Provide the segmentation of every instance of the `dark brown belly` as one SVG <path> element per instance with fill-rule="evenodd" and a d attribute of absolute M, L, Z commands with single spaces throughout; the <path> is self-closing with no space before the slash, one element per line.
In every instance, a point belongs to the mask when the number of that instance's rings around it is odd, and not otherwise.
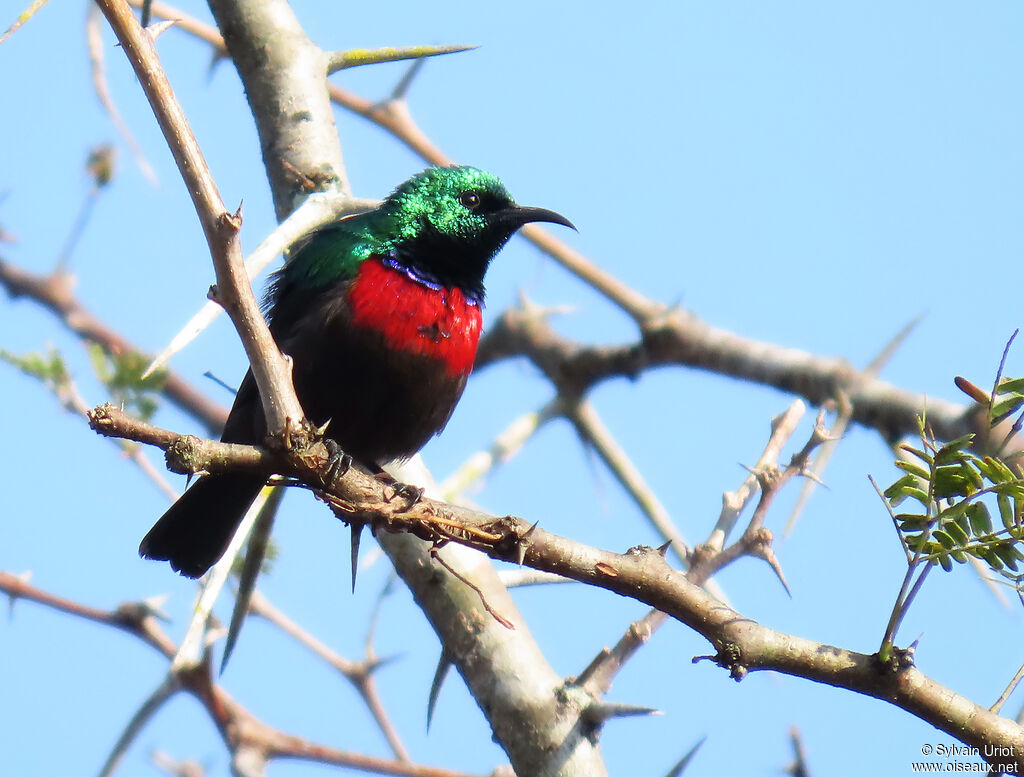
<path fill-rule="evenodd" d="M 451 376 L 441 362 L 421 355 L 389 350 L 378 333 L 349 326 L 335 326 L 327 329 L 312 348 L 304 347 L 301 353 L 293 354 L 296 391 L 307 415 L 317 426 L 329 422 L 326 435 L 338 443 L 344 451 L 362 461 L 380 463 L 413 455 L 433 436 L 444 428 L 465 386 L 466 376 Z"/>

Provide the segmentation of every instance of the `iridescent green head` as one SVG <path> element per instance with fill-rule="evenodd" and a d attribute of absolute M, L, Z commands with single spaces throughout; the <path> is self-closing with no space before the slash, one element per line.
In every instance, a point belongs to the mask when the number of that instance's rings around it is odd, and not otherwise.
<path fill-rule="evenodd" d="M 380 225 L 391 238 L 391 248 L 401 262 L 436 279 L 444 285 L 455 286 L 482 295 L 484 274 L 491 260 L 513 233 L 526 223 L 542 221 L 574 227 L 564 216 L 546 209 L 518 206 L 499 179 L 488 173 L 472 167 L 444 167 L 425 170 L 399 186 L 375 213 L 381 217 Z"/>

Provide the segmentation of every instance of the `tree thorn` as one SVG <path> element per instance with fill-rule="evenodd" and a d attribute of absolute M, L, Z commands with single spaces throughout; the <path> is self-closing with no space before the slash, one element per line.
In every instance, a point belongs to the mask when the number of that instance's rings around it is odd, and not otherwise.
<path fill-rule="evenodd" d="M 350 525 L 351 536 L 350 537 L 351 548 L 350 553 L 352 592 L 355 592 L 358 564 L 359 550 L 362 532 L 365 526 L 364 522 L 353 521 Z"/>
<path fill-rule="evenodd" d="M 442 651 L 433 677 L 428 697 L 427 720 L 427 729 L 429 730 L 440 691 L 448 672 L 452 666 L 452 661 L 450 656 L 446 651 Z"/>

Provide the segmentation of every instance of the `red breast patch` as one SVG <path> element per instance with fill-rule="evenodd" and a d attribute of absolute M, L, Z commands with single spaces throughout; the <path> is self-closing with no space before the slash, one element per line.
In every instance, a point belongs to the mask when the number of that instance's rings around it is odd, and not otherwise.
<path fill-rule="evenodd" d="M 468 375 L 473 367 L 481 329 L 481 305 L 467 297 L 460 288 L 431 288 L 398 269 L 383 264 L 379 259 L 372 258 L 363 262 L 349 290 L 349 297 L 354 325 L 372 329 L 380 333 L 392 349 L 418 354 L 444 362 L 447 372 L 456 377 Z"/>

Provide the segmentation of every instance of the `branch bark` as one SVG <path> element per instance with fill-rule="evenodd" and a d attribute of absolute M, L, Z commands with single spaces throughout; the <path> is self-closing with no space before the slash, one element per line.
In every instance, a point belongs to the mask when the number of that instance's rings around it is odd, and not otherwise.
<path fill-rule="evenodd" d="M 211 6 L 243 81 L 258 128 L 279 215 L 284 216 L 307 191 L 335 185 L 347 194 L 338 140 L 326 94 L 327 57 L 306 38 L 284 0 L 211 0 Z M 446 648 L 458 645 L 456 665 L 473 688 L 495 693 L 486 702 L 478 700 L 493 725 L 496 735 L 520 774 L 603 775 L 599 749 L 577 723 L 579 718 L 551 692 L 557 680 L 524 627 L 494 636 L 489 618 L 482 625 L 479 617 L 442 617 L 440 612 L 471 614 L 462 584 L 449 584 L 434 587 L 429 600 L 431 622 Z M 392 544 L 388 552 L 399 574 L 412 586 L 418 585 L 424 570 L 425 546 L 405 540 Z M 514 672 L 491 672 L 485 683 L 472 680 L 486 676 L 475 669 L 510 665 L 501 656 L 524 655 L 536 663 L 541 682 L 528 681 Z M 256 377 L 268 349 L 247 350 Z M 504 592 L 492 567 L 486 573 L 495 582 L 486 586 L 491 598 Z M 505 722 L 495 723 L 491 709 L 503 709 Z M 484 706 L 500 699 L 512 700 L 506 705 Z M 550 724 L 557 719 L 566 721 L 557 727 Z"/>
<path fill-rule="evenodd" d="M 614 377 L 636 378 L 646 370 L 668 365 L 689 366 L 771 387 L 797 395 L 818 406 L 843 394 L 851 405 L 853 421 L 876 430 L 887 440 L 896 440 L 905 434 L 917 434 L 917 417 L 927 405 L 928 421 L 939 439 L 953 439 L 975 430 L 974 408 L 915 394 L 877 379 L 867 379 L 846 360 L 814 354 L 748 338 L 711 326 L 686 310 L 674 309 L 645 326 L 640 342 L 598 346 L 584 344 L 565 338 L 554 331 L 541 311 L 525 308 L 506 310 L 482 338 L 475 369 L 517 356 L 526 356 L 565 396 L 582 396 L 596 384 Z"/>
<path fill-rule="evenodd" d="M 74 296 L 72 276 L 65 274 L 38 275 L 0 259 L 0 283 L 12 298 L 27 297 L 53 313 L 65 326 L 85 341 L 97 344 L 110 356 L 136 355 L 141 364 L 147 359 L 141 349 L 101 320 Z M 175 372 L 168 370 L 165 374 L 162 391 L 176 406 L 200 419 L 211 434 L 219 434 L 227 415 L 226 409 L 210 399 Z"/>
<path fill-rule="evenodd" d="M 209 5 L 222 35 L 227 50 L 244 84 L 255 122 L 279 220 L 284 219 L 311 191 L 334 190 L 345 197 L 351 194 L 326 86 L 330 57 L 307 37 L 286 0 L 210 0 Z"/>
<path fill-rule="evenodd" d="M 144 90 L 191 197 L 209 246 L 216 271 L 218 300 L 230 315 L 246 350 L 263 403 L 269 434 L 280 439 L 302 438 L 306 433 L 303 423 L 304 415 L 291 384 L 290 366 L 279 350 L 267 327 L 246 275 L 239 243 L 240 213 L 231 214 L 227 212 L 206 162 L 160 63 L 152 38 L 140 25 L 125 0 L 96 0 L 116 34 Z"/>
<path fill-rule="evenodd" d="M 497 517 L 425 498 L 411 506 L 396 498 L 389 485 L 354 468 L 326 488 L 321 488 L 326 455 L 320 463 L 310 458 L 284 460 L 282 470 L 315 488 L 343 520 L 368 523 L 379 532 L 411 534 L 434 544 L 454 542 L 479 550 L 496 559 L 522 564 L 636 599 L 666 613 L 705 637 L 716 651 L 706 658 L 727 669 L 734 680 L 742 680 L 750 671 L 773 670 L 877 698 L 902 708 L 984 753 L 987 745 L 1016 755 L 993 755 L 989 761 L 1024 766 L 1024 728 L 939 684 L 916 669 L 908 652 L 898 666 L 883 665 L 875 655 L 863 654 L 776 631 L 747 618 L 714 597 L 688 578 L 687 573 L 670 567 L 661 551 L 639 546 L 621 554 L 601 550 L 550 533 L 515 516 Z M 502 645 L 479 644 L 477 631 L 490 617 L 482 613 L 476 591 L 432 566 L 422 544 L 403 539 L 420 558 L 419 568 L 408 573 L 410 586 L 436 629 L 452 620 L 470 622 L 460 641 L 444 641 L 474 692 L 472 665 L 482 651 L 491 669 Z M 552 695 L 559 702 L 534 711 L 523 720 L 549 726 L 560 734 L 562 718 L 575 716 L 584 741 L 596 737 L 596 730 L 585 727 L 586 707 L 597 703 L 585 690 L 568 681 L 553 685 L 539 681 L 529 699 Z M 530 749 L 531 761 L 517 763 L 514 746 L 510 755 L 518 774 L 587 774 L 568 756 L 580 754 L 580 743 L 571 751 L 538 752 Z M 122 412 L 109 406 L 96 411 L 102 433 L 119 435 L 130 430 L 138 442 L 167 445 L 168 432 L 141 422 L 126 420 Z M 511 600 L 493 599 L 489 603 L 516 625 L 515 630 L 502 629 L 511 636 L 524 628 Z M 511 700 L 532 689 L 513 682 Z M 565 758 L 566 771 L 553 770 L 550 759 Z M 211 451 L 228 458 L 229 451 L 213 451 L 221 443 L 210 443 Z M 515 675 L 519 668 L 513 664 L 507 669 Z"/>

